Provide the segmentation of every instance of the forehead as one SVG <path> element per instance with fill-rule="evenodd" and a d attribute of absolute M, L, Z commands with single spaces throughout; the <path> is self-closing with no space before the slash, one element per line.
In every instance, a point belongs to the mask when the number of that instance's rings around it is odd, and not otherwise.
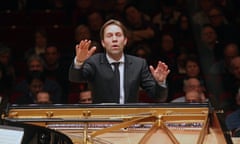
<path fill-rule="evenodd" d="M 38 60 L 33 60 L 29 63 L 30 67 L 32 65 L 41 65 L 41 62 Z"/>
<path fill-rule="evenodd" d="M 215 32 L 213 28 L 209 27 L 206 27 L 202 29 L 202 33 Z"/>
<path fill-rule="evenodd" d="M 121 27 L 117 25 L 113 24 L 106 26 L 105 30 L 104 31 L 105 34 L 110 33 L 118 33 L 116 32 L 120 33 L 123 33 L 123 31 Z"/>
<path fill-rule="evenodd" d="M 188 82 L 188 84 L 200 84 L 199 80 L 195 79 L 189 79 Z"/>
<path fill-rule="evenodd" d="M 209 12 L 210 16 L 212 13 L 212 15 L 216 14 L 220 14 L 220 11 L 216 9 L 211 9 Z"/>

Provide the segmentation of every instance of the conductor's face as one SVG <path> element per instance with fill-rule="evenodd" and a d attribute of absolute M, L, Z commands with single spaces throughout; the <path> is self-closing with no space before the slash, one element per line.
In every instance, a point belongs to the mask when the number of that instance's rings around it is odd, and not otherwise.
<path fill-rule="evenodd" d="M 117 57 L 121 56 L 123 52 L 123 50 L 127 42 L 127 38 L 124 35 L 122 30 L 119 26 L 115 25 L 110 25 L 105 28 L 102 43 L 103 47 L 107 50 L 106 51 L 109 55 L 110 56 L 114 58 Z"/>

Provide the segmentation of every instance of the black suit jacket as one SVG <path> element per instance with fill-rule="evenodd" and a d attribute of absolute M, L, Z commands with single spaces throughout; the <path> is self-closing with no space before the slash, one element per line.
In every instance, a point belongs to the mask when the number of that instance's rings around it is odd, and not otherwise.
<path fill-rule="evenodd" d="M 91 84 L 92 88 L 93 100 L 94 103 L 119 103 L 119 101 L 113 94 L 113 80 L 114 74 L 111 65 L 108 61 L 105 53 L 99 53 L 92 56 L 86 60 L 80 69 L 75 69 L 73 63 L 70 67 L 69 72 L 69 81 L 76 82 L 87 81 Z M 148 93 L 148 95 L 154 98 L 161 98 L 166 97 L 167 93 L 167 88 L 162 87 L 158 85 L 152 76 L 149 70 L 146 60 L 135 56 L 125 55 L 124 72 L 124 81 L 125 103 L 134 103 L 138 102 L 138 92 L 140 86 Z"/>

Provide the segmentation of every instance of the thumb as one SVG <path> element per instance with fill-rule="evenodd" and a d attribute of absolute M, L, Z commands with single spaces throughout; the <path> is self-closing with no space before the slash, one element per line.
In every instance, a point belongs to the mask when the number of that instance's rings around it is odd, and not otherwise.
<path fill-rule="evenodd" d="M 154 69 L 152 65 L 150 65 L 149 68 L 152 74 L 154 73 Z"/>

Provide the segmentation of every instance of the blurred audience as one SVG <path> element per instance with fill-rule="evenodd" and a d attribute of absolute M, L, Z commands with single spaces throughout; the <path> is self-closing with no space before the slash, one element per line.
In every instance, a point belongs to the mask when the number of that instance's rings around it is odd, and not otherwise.
<path fill-rule="evenodd" d="M 62 100 L 62 91 L 61 87 L 57 81 L 52 80 L 48 78 L 46 78 L 43 86 L 43 90 L 45 90 L 51 92 L 52 96 L 52 103 L 62 103 L 61 98 Z M 38 72 L 42 72 L 44 76 L 45 77 L 46 77 L 44 69 L 44 61 L 40 56 L 36 55 L 31 55 L 33 56 L 30 56 L 27 62 L 27 66 L 28 70 L 26 71 L 30 72 L 34 72 L 36 71 Z M 16 85 L 16 89 L 15 89 L 17 92 L 28 93 L 28 86 L 27 79 L 24 79 Z"/>
<path fill-rule="evenodd" d="M 44 55 L 44 72 L 47 78 L 56 82 L 60 85 L 62 92 L 62 97 L 61 102 L 63 103 L 67 103 L 67 96 L 69 92 L 69 86 L 68 73 L 68 69 L 70 65 L 70 63 L 69 62 L 62 59 L 61 60 L 61 55 L 57 47 L 55 46 L 49 46 L 47 47 L 46 47 Z"/>
<path fill-rule="evenodd" d="M 0 93 L 5 94 L 3 95 L 9 96 L 9 95 L 12 91 L 14 89 L 15 83 L 16 78 L 15 69 L 12 63 L 11 58 L 11 49 L 8 47 L 2 44 L 0 44 Z"/>
<path fill-rule="evenodd" d="M 192 78 L 185 79 L 183 83 L 184 83 L 183 90 L 184 93 L 182 93 L 186 95 L 182 96 L 181 96 L 172 100 L 171 102 L 189 102 L 194 99 L 194 101 L 201 102 L 206 102 L 206 98 L 207 98 L 206 94 L 206 90 L 205 87 L 198 78 L 194 77 L 190 77 Z M 195 91 L 195 93 L 193 92 L 191 91 Z"/>
<path fill-rule="evenodd" d="M 36 96 L 39 91 L 43 90 L 43 87 L 46 79 L 43 73 L 39 71 L 31 71 L 33 72 L 29 72 L 26 77 L 26 84 L 27 84 L 25 93 L 22 93 L 23 95 L 19 97 L 16 101 L 16 104 L 32 104 L 36 103 Z"/>

